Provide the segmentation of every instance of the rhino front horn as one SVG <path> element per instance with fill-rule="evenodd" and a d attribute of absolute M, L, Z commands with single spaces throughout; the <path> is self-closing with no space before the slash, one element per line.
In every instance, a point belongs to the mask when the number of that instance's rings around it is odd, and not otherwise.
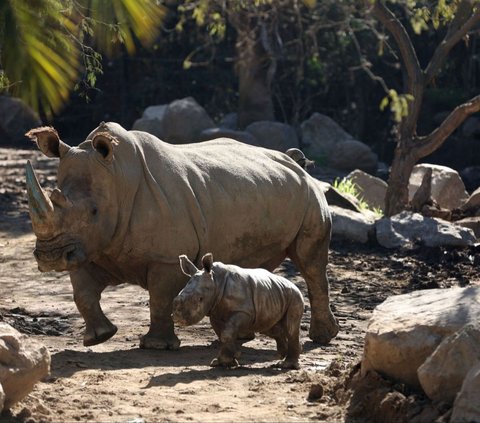
<path fill-rule="evenodd" d="M 49 230 L 49 226 L 48 221 L 54 210 L 54 206 L 44 190 L 42 188 L 39 183 L 36 175 L 30 161 L 27 161 L 26 170 L 26 182 L 28 197 L 30 215 L 34 232 L 45 232 Z"/>

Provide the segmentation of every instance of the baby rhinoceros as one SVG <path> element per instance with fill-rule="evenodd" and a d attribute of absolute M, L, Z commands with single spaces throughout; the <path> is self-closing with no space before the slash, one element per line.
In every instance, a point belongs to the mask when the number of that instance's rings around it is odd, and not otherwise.
<path fill-rule="evenodd" d="M 299 337 L 300 324 L 304 309 L 304 301 L 300 291 L 291 281 L 262 269 L 246 269 L 233 265 L 227 265 L 220 262 L 213 262 L 213 257 L 210 252 L 202 257 L 203 270 L 199 270 L 185 255 L 179 256 L 182 271 L 192 278 L 173 301 L 173 319 L 175 323 L 184 326 L 195 324 L 205 316 L 209 316 L 211 324 L 220 341 L 221 348 L 218 357 L 211 362 L 212 367 L 217 366 L 234 367 L 238 366 L 238 357 L 237 346 L 257 332 L 262 333 L 275 339 L 278 353 L 283 360 L 276 365 L 286 369 L 299 369 L 298 361 L 301 348 Z"/>

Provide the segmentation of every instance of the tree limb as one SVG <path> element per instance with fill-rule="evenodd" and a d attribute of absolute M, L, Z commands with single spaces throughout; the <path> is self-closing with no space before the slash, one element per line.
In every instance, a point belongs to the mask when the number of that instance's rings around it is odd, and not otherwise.
<path fill-rule="evenodd" d="M 459 5 L 455 17 L 450 24 L 448 32 L 443 40 L 436 49 L 430 61 L 425 70 L 425 82 L 426 84 L 430 83 L 445 61 L 452 48 L 476 25 L 480 22 L 480 7 L 472 14 L 473 8 L 473 4 L 471 0 L 463 0 Z"/>
<path fill-rule="evenodd" d="M 378 19 L 393 36 L 399 49 L 407 72 L 408 80 L 408 93 L 413 94 L 414 90 L 413 86 L 415 82 L 422 79 L 422 70 L 414 48 L 410 38 L 405 28 L 400 21 L 385 5 L 382 0 L 376 0 L 371 7 L 371 11 L 374 17 Z"/>
<path fill-rule="evenodd" d="M 430 154 L 440 147 L 450 134 L 462 124 L 464 120 L 472 114 L 480 111 L 480 94 L 465 103 L 455 108 L 445 119 L 438 128 L 437 128 L 427 136 L 420 138 L 420 140 L 414 148 L 417 160 Z"/>

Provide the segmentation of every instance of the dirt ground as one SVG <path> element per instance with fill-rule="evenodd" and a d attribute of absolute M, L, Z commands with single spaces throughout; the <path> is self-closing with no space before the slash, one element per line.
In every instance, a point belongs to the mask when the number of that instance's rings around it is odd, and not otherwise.
<path fill-rule="evenodd" d="M 194 326 L 176 330 L 182 342 L 180 351 L 139 350 L 139 337 L 148 331 L 148 294 L 137 286 L 126 285 L 107 289 L 102 298 L 102 306 L 106 314 L 119 328 L 118 333 L 105 343 L 92 347 L 82 346 L 83 322 L 74 304 L 67 273 L 39 273 L 32 254 L 35 240 L 31 230 L 27 209 L 23 169 L 27 159 L 31 159 L 44 186 L 54 186 L 56 160 L 43 158 L 34 150 L 0 149 L 0 319 L 45 344 L 51 353 L 51 375 L 37 385 L 28 397 L 0 416 L 1 422 L 68 422 L 72 421 L 131 422 L 178 421 L 233 422 L 254 421 L 258 422 L 337 421 L 359 422 L 376 421 L 428 421 L 449 412 L 432 405 L 419 393 L 388 382 L 376 374 L 359 385 L 356 372 L 362 354 L 364 334 L 373 308 L 389 296 L 418 289 L 441 288 L 480 283 L 476 269 L 480 262 L 480 248 L 456 249 L 428 249 L 420 247 L 410 252 L 392 251 L 371 245 L 366 246 L 339 241 L 332 242 L 328 271 L 331 284 L 332 306 L 341 326 L 340 334 L 327 346 L 318 346 L 308 339 L 309 308 L 308 301 L 301 332 L 304 351 L 300 358 L 301 370 L 285 371 L 270 367 L 276 361 L 274 341 L 260 335 L 243 346 L 240 368 L 228 370 L 208 367 L 217 350 L 216 338 L 206 319 Z M 285 261 L 277 271 L 294 281 L 306 296 L 306 286 L 291 262 Z"/>

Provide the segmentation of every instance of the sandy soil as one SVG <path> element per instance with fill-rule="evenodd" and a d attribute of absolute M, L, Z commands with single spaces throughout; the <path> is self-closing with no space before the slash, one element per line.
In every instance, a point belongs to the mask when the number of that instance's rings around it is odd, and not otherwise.
<path fill-rule="evenodd" d="M 28 397 L 0 416 L 0 422 L 67 422 L 74 421 L 127 422 L 180 421 L 236 422 L 241 421 L 271 422 L 322 421 L 407 421 L 433 408 L 423 396 L 377 378 L 371 379 L 360 390 L 354 382 L 363 347 L 363 337 L 373 308 L 389 296 L 414 290 L 480 283 L 476 269 L 480 261 L 478 249 L 455 250 L 419 248 L 410 252 L 392 252 L 376 246 L 365 246 L 338 241 L 332 242 L 329 269 L 333 308 L 342 330 L 329 346 L 318 346 L 308 339 L 309 307 L 305 313 L 301 333 L 304 351 L 300 358 L 301 370 L 285 371 L 270 367 L 276 361 L 274 340 L 261 336 L 243 346 L 240 368 L 229 370 L 208 367 L 217 350 L 216 338 L 206 319 L 194 326 L 176 330 L 182 342 L 180 351 L 139 350 L 138 338 L 148 330 L 148 295 L 140 287 L 127 285 L 107 289 L 102 298 L 102 306 L 106 314 L 119 328 L 118 334 L 104 344 L 87 348 L 82 345 L 83 322 L 74 306 L 68 273 L 39 273 L 32 253 L 35 241 L 28 218 L 23 169 L 26 159 L 32 160 L 43 185 L 54 186 L 55 160 L 42 159 L 36 151 L 0 149 L 0 319 L 44 343 L 51 353 L 51 375 L 37 385 Z M 306 286 L 291 262 L 285 261 L 277 271 L 294 281 L 306 296 Z M 385 397 L 390 398 L 395 415 L 384 412 L 381 420 L 371 417 L 377 403 L 389 404 Z M 367 393 L 380 387 L 382 393 L 368 403 Z"/>

